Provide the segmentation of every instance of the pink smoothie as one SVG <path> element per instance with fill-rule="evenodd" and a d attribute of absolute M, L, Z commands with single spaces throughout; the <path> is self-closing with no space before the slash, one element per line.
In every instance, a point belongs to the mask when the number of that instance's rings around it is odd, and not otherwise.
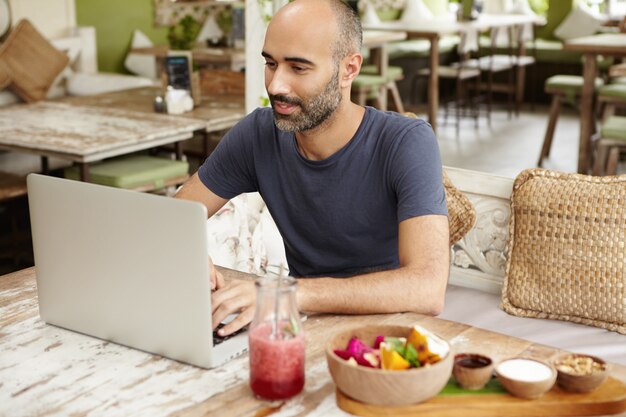
<path fill-rule="evenodd" d="M 273 400 L 289 398 L 299 393 L 304 385 L 304 358 L 305 344 L 304 333 L 300 332 L 296 337 L 286 336 L 287 338 L 275 340 L 271 340 L 271 325 L 264 323 L 253 329 L 249 335 L 250 369 L 250 385 L 255 394 L 264 398 Z M 282 323 L 281 326 L 288 326 L 288 323 Z"/>

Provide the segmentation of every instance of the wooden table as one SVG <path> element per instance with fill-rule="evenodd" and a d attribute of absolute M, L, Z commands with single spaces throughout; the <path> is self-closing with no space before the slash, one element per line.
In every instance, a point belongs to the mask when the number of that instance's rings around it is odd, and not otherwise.
<path fill-rule="evenodd" d="M 178 118 L 185 120 L 192 120 L 196 123 L 202 123 L 204 130 L 209 133 L 227 129 L 233 126 L 245 116 L 244 97 L 240 95 L 203 95 L 201 104 L 197 106 L 191 111 L 181 115 L 169 116 L 154 113 L 153 106 L 154 98 L 158 95 L 164 96 L 161 87 L 142 87 L 138 88 L 90 96 L 72 97 L 63 98 L 63 102 L 71 105 L 104 108 L 114 108 L 129 111 L 154 114 L 159 117 Z"/>
<path fill-rule="evenodd" d="M 431 19 L 418 20 L 408 23 L 400 21 L 385 22 L 378 24 L 368 24 L 363 27 L 369 30 L 402 31 L 407 33 L 408 39 L 416 39 L 423 38 L 430 41 L 428 96 L 428 121 L 436 132 L 437 127 L 437 114 L 439 106 L 439 81 L 438 77 L 439 57 L 439 41 L 442 36 L 456 34 L 464 36 L 469 34 L 488 30 L 492 28 L 501 28 L 521 26 L 528 24 L 545 24 L 545 19 L 537 16 L 515 15 L 493 15 L 481 14 L 477 20 L 471 21 L 456 21 L 446 17 L 438 17 Z"/>
<path fill-rule="evenodd" d="M 31 153 L 42 156 L 43 170 L 47 171 L 47 157 L 56 157 L 77 163 L 80 167 L 81 179 L 89 180 L 88 164 L 97 161 L 163 145 L 179 143 L 192 137 L 194 131 L 204 128 L 203 124 L 194 119 L 174 117 L 153 113 L 138 112 L 119 108 L 90 106 L 57 102 L 38 102 L 38 103 L 14 105 L 0 109 L 0 149 Z"/>
<path fill-rule="evenodd" d="M 448 321 L 412 313 L 362 316 L 310 315 L 304 326 L 307 340 L 306 359 L 306 385 L 303 393 L 289 401 L 272 403 L 255 399 L 248 385 L 248 358 L 246 354 L 215 370 L 205 370 L 45 324 L 39 319 L 34 269 L 30 268 L 0 277 L 0 415 L 21 416 L 58 416 L 81 415 L 116 416 L 134 415 L 159 416 L 197 416 L 212 415 L 263 416 L 271 414 L 277 416 L 347 416 L 335 404 L 335 388 L 327 368 L 324 350 L 327 340 L 336 332 L 366 324 L 388 324 L 409 325 L 418 323 L 449 341 L 457 352 L 466 351 L 486 353 L 496 360 L 522 354 L 546 360 L 558 352 L 554 348 Z M 626 382 L 626 366 L 612 365 L 612 376 Z M 222 270 L 227 278 L 251 276 L 229 270 Z"/>
<path fill-rule="evenodd" d="M 626 56 L 626 33 L 621 34 L 602 34 L 579 38 L 569 41 L 564 44 L 564 50 L 580 52 L 584 54 L 583 74 L 584 82 L 581 97 L 580 135 L 579 144 L 578 169 L 579 173 L 587 174 L 591 168 L 590 164 L 591 154 L 591 137 L 593 129 L 594 118 L 593 114 L 594 94 L 594 82 L 597 72 L 597 55 L 618 57 L 622 57 Z"/>

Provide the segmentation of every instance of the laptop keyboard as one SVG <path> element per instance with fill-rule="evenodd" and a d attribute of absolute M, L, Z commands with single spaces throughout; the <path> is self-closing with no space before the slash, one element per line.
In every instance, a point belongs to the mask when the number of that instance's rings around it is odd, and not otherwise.
<path fill-rule="evenodd" d="M 222 322 L 218 326 L 213 332 L 213 344 L 214 346 L 218 345 L 231 338 L 247 330 L 247 325 L 242 328 L 226 336 L 221 336 L 216 332 L 227 324 Z"/>

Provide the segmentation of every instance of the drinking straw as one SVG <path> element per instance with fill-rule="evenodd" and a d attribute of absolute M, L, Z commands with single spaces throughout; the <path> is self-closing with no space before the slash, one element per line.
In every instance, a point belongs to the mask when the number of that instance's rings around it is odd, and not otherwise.
<path fill-rule="evenodd" d="M 275 304 L 274 319 L 272 322 L 272 330 L 271 339 L 276 339 L 278 335 L 277 333 L 278 331 L 279 317 L 278 319 L 279 313 L 279 303 L 280 291 L 284 269 L 281 264 L 277 279 L 275 299 Z"/>

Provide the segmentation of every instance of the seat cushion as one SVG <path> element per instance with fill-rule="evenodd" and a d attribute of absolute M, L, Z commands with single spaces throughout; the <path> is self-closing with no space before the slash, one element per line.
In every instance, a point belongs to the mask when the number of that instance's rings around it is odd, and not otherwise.
<path fill-rule="evenodd" d="M 602 126 L 600 132 L 601 137 L 605 139 L 613 139 L 626 140 L 626 116 L 611 116 Z"/>
<path fill-rule="evenodd" d="M 138 156 L 132 156 L 116 158 L 89 165 L 90 181 L 98 184 L 128 189 L 149 185 L 155 188 L 161 188 L 167 180 L 185 176 L 188 172 L 189 166 L 188 162 L 140 155 Z M 66 178 L 75 179 L 79 179 L 79 171 L 77 167 L 66 168 L 64 173 Z"/>
<path fill-rule="evenodd" d="M 387 50 L 389 59 L 406 58 L 427 58 L 430 54 L 430 42 L 425 39 L 414 39 L 388 43 Z M 439 53 L 442 54 L 449 53 L 456 50 L 459 43 L 459 36 L 456 35 L 442 36 L 439 41 Z"/>
<path fill-rule="evenodd" d="M 43 37 L 28 20 L 21 20 L 6 40 L 0 47 L 0 60 L 4 65 L 4 69 L 12 80 L 8 87 L 27 102 L 37 101 L 45 98 L 48 90 L 56 78 L 63 70 L 69 62 L 69 56 L 58 50 Z"/>
<path fill-rule="evenodd" d="M 546 92 L 551 93 L 557 91 L 562 92 L 567 95 L 578 95 L 581 93 L 584 81 L 583 77 L 575 75 L 555 75 L 548 78 L 545 83 L 545 88 Z M 602 79 L 596 77 L 595 87 L 598 88 L 603 85 Z"/>
<path fill-rule="evenodd" d="M 525 317 L 557 319 L 591 325 L 626 334 L 626 209 L 626 177 L 596 177 L 564 173 L 542 169 L 529 169 L 522 172 L 515 180 L 511 197 L 511 213 L 509 227 L 509 252 L 502 294 L 502 307 L 507 313 Z"/>
<path fill-rule="evenodd" d="M 384 77 L 377 75 L 359 74 L 354 80 L 352 84 L 354 88 L 373 87 L 377 87 L 386 84 L 387 81 Z"/>
<path fill-rule="evenodd" d="M 387 69 L 387 80 L 398 80 L 403 78 L 403 68 L 399 66 L 389 66 Z M 361 67 L 360 74 L 367 75 L 376 75 L 378 71 L 377 67 L 374 65 L 365 65 Z"/>
<path fill-rule="evenodd" d="M 605 97 L 610 97 L 616 99 L 621 99 L 626 103 L 626 84 L 610 84 L 601 86 L 598 90 L 598 98 Z"/>
<path fill-rule="evenodd" d="M 528 42 L 526 46 L 528 55 L 534 55 L 538 62 L 553 63 L 566 63 L 580 65 L 582 61 L 582 54 L 579 52 L 563 50 L 563 42 L 557 40 L 541 39 L 536 39 L 535 41 Z"/>

